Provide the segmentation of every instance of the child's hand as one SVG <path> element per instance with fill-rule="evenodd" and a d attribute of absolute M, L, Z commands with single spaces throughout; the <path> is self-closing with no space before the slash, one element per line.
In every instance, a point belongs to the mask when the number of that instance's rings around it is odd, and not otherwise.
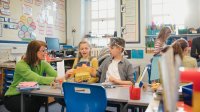
<path fill-rule="evenodd" d="M 81 83 L 83 81 L 80 79 L 75 79 L 74 81 L 78 83 Z"/>
<path fill-rule="evenodd" d="M 90 74 L 94 77 L 96 76 L 96 72 L 97 73 L 95 68 L 91 68 L 91 70 Z"/>
<path fill-rule="evenodd" d="M 160 85 L 160 83 L 153 82 L 151 85 L 151 87 L 152 91 L 156 91 L 157 89 Z"/>
<path fill-rule="evenodd" d="M 74 74 L 74 69 L 71 69 L 67 71 L 65 75 L 67 78 Z"/>
<path fill-rule="evenodd" d="M 53 83 L 57 83 L 62 82 L 64 81 L 66 77 L 64 76 L 58 76 L 54 79 Z"/>

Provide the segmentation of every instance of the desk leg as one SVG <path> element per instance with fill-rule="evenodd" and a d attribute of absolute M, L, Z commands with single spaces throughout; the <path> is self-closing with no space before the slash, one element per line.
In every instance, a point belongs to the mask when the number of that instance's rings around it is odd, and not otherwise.
<path fill-rule="evenodd" d="M 48 98 L 47 96 L 45 103 L 45 112 L 48 112 Z"/>
<path fill-rule="evenodd" d="M 23 96 L 24 96 L 22 92 L 21 95 L 21 112 L 24 112 L 24 100 Z"/>

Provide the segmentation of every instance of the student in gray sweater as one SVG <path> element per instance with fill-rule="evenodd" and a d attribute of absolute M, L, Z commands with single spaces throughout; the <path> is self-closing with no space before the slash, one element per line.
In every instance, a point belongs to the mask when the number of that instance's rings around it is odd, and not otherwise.
<path fill-rule="evenodd" d="M 134 78 L 133 74 L 134 70 L 132 65 L 128 60 L 123 57 L 124 47 L 125 47 L 125 43 L 124 39 L 120 38 L 111 38 L 110 46 L 109 47 L 111 56 L 110 56 L 104 60 L 102 64 L 100 66 L 98 70 L 98 74 L 100 78 L 100 82 L 102 83 L 104 82 L 114 84 L 125 85 L 129 85 L 134 84 Z"/>

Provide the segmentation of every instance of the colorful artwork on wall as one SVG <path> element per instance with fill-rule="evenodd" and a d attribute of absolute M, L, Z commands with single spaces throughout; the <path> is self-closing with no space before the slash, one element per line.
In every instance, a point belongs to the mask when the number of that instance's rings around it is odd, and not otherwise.
<path fill-rule="evenodd" d="M 36 26 L 34 21 L 33 21 L 32 17 L 27 17 L 23 15 L 23 16 L 20 17 L 20 21 L 18 23 L 18 30 L 19 28 L 18 37 L 21 38 L 23 40 L 28 41 L 35 40 L 36 38 L 36 33 L 35 35 L 34 30 L 36 30 Z"/>

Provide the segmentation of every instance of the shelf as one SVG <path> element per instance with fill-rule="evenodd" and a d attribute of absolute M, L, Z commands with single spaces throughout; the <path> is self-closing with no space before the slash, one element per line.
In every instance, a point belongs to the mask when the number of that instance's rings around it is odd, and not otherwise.
<path fill-rule="evenodd" d="M 166 40 L 166 44 L 169 45 L 174 42 L 174 40 L 181 38 L 184 38 L 189 41 L 190 39 L 190 41 L 194 38 L 200 36 L 200 34 L 181 34 L 177 35 L 170 35 L 170 37 Z M 158 35 L 146 35 L 145 37 L 146 49 L 146 53 L 152 53 L 154 49 L 154 42 L 156 38 Z"/>
<path fill-rule="evenodd" d="M 200 33 L 196 34 L 183 34 L 173 35 L 173 34 L 169 36 L 176 36 L 174 37 L 178 36 L 176 37 L 185 36 L 200 36 Z M 159 35 L 145 35 L 145 37 L 157 37 Z"/>

